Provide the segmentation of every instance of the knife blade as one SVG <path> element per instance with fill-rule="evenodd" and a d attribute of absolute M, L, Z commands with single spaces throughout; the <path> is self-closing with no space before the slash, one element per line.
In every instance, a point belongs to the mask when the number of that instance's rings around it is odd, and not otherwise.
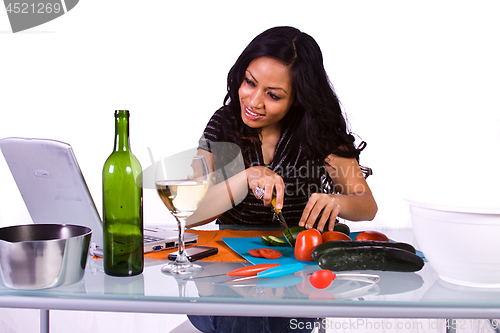
<path fill-rule="evenodd" d="M 272 208 L 274 213 L 277 217 L 284 229 L 282 232 L 290 246 L 293 247 L 295 246 L 295 239 L 292 235 L 286 222 L 281 211 L 282 210 L 276 209 L 276 199 L 274 195 L 273 198 L 271 202 L 272 204 Z"/>
<path fill-rule="evenodd" d="M 290 246 L 293 247 L 295 246 L 295 239 L 292 235 L 286 222 L 286 221 L 283 216 L 281 209 L 276 209 L 276 197 L 274 193 L 273 192 L 273 197 L 271 202 L 272 206 L 272 210 L 274 214 L 284 229 L 282 232 Z M 265 190 L 259 187 L 255 188 L 256 197 L 260 199 L 262 199 L 264 195 Z"/>

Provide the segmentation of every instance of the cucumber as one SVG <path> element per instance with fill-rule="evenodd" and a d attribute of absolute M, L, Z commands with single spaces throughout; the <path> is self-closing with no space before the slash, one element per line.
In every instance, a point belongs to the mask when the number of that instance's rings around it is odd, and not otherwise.
<path fill-rule="evenodd" d="M 261 240 L 264 245 L 269 246 L 273 246 L 273 245 L 267 236 L 261 236 Z"/>
<path fill-rule="evenodd" d="M 365 247 L 372 247 L 374 246 L 392 248 L 397 248 L 408 251 L 414 254 L 417 253 L 415 249 L 411 244 L 399 242 L 375 241 L 361 241 L 337 240 L 322 243 L 314 248 L 311 254 L 313 260 L 316 261 L 324 254 L 328 253 L 332 250 L 340 248 Z"/>
<path fill-rule="evenodd" d="M 269 242 L 270 241 L 273 246 L 278 246 L 282 247 L 287 246 L 287 242 L 284 240 L 280 238 L 271 235 L 269 236 L 268 237 Z"/>
<path fill-rule="evenodd" d="M 281 247 L 283 246 L 287 246 L 287 242 L 286 241 L 282 239 L 271 235 L 272 236 L 261 236 L 261 240 L 264 245 L 269 246 L 277 246 Z"/>
<path fill-rule="evenodd" d="M 334 271 L 367 270 L 393 271 L 404 272 L 413 272 L 418 271 L 423 268 L 424 263 L 422 259 L 417 255 L 408 251 L 397 248 L 392 248 L 376 246 L 368 247 L 336 248 L 321 256 L 318 261 L 319 265 L 322 269 L 328 269 Z"/>
<path fill-rule="evenodd" d="M 296 239 L 298 234 L 303 231 L 307 229 L 306 228 L 298 226 L 293 226 L 289 228 L 290 234 L 294 237 L 292 238 Z"/>

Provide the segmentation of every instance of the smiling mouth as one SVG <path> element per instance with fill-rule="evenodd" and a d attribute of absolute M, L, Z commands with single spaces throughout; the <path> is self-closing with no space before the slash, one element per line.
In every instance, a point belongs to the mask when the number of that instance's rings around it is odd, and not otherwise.
<path fill-rule="evenodd" d="M 259 118 L 264 117 L 264 115 L 257 113 L 246 107 L 245 108 L 245 114 L 251 119 L 255 119 Z"/>

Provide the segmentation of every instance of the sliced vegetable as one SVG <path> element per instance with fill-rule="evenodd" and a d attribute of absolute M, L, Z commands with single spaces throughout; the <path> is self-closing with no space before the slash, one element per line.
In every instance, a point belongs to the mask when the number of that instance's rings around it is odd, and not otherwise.
<path fill-rule="evenodd" d="M 276 250 L 267 248 L 262 248 L 258 250 L 260 251 L 259 252 L 262 257 L 269 259 L 277 259 L 281 257 L 282 255 L 282 253 Z"/>
<path fill-rule="evenodd" d="M 340 248 L 365 247 L 376 247 L 397 248 L 408 251 L 412 253 L 416 253 L 415 248 L 411 244 L 399 242 L 373 241 L 358 241 L 337 240 L 325 242 L 321 244 L 314 248 L 311 254 L 313 260 L 318 261 L 321 256 L 333 250 Z"/>
<path fill-rule="evenodd" d="M 364 270 L 398 271 L 399 272 L 411 272 L 418 271 L 422 268 L 424 264 L 423 260 L 419 256 L 408 251 L 397 248 L 371 246 L 369 247 L 337 248 L 321 256 L 318 261 L 319 265 L 322 269 L 329 269 L 333 271 Z"/>
<path fill-rule="evenodd" d="M 260 258 L 264 258 L 263 257 L 260 253 L 259 249 L 252 249 L 247 252 L 254 257 Z"/>
<path fill-rule="evenodd" d="M 287 242 L 290 246 L 290 247 L 294 247 L 295 245 L 295 239 L 290 230 L 283 230 L 282 232 Z"/>
<path fill-rule="evenodd" d="M 270 235 L 272 236 L 261 236 L 261 240 L 264 245 L 267 246 L 274 246 L 283 247 L 287 246 L 287 242 L 283 239 L 275 236 Z"/>
<path fill-rule="evenodd" d="M 269 239 L 268 236 L 261 236 L 261 240 L 264 245 L 267 246 L 273 246 L 273 245 Z"/>
<path fill-rule="evenodd" d="M 297 237 L 295 246 L 294 251 L 295 256 L 297 260 L 306 261 L 313 261 L 311 254 L 315 247 L 322 243 L 322 239 L 321 234 L 317 229 L 309 229 L 299 233 Z"/>
<path fill-rule="evenodd" d="M 277 246 L 278 246 L 282 247 L 287 246 L 287 242 L 284 239 L 277 237 L 271 235 L 271 236 L 268 237 L 268 239 L 272 245 Z"/>

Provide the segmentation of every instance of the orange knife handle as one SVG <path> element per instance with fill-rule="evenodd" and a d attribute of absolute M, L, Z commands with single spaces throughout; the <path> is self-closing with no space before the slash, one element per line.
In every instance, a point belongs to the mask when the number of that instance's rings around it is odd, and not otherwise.
<path fill-rule="evenodd" d="M 273 267 L 280 266 L 278 265 L 280 264 L 276 263 L 268 264 L 260 264 L 248 266 L 236 269 L 227 273 L 228 276 L 250 276 L 257 275 L 257 273 L 261 272 Z"/>

